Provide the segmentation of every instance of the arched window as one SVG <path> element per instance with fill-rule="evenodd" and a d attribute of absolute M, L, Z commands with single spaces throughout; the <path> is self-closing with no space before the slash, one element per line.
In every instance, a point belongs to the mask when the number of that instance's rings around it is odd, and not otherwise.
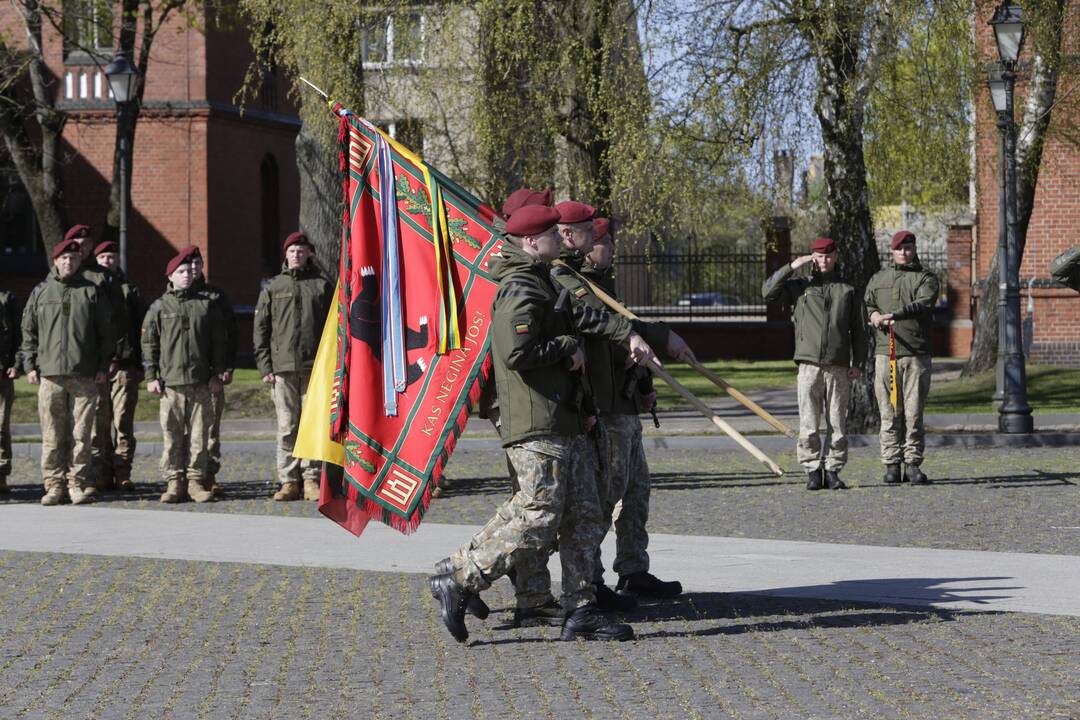
<path fill-rule="evenodd" d="M 260 169 L 260 216 L 261 244 L 264 269 L 267 275 L 276 275 L 281 264 L 280 244 L 282 239 L 280 229 L 280 213 L 279 168 L 274 156 L 268 153 L 263 158 Z"/>

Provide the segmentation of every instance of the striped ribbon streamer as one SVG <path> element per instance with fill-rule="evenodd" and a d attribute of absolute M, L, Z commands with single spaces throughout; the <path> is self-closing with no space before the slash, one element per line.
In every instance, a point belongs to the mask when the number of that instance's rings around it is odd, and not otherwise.
<path fill-rule="evenodd" d="M 396 394 L 406 388 L 404 326 L 402 312 L 401 291 L 400 243 L 393 163 L 389 145 L 380 134 L 377 150 L 378 156 L 382 228 L 382 291 L 384 410 L 387 416 L 396 416 L 398 411 Z"/>

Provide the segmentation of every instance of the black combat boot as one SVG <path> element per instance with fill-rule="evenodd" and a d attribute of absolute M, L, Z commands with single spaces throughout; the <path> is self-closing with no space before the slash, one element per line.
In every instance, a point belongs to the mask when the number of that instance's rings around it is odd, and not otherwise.
<path fill-rule="evenodd" d="M 467 606 L 467 611 L 474 616 L 481 620 L 486 620 L 490 613 L 490 608 L 480 596 L 476 595 L 470 595 Z M 452 574 L 456 569 L 451 558 L 445 558 L 435 564 L 435 575 Z"/>
<path fill-rule="evenodd" d="M 515 628 L 525 627 L 546 626 L 558 627 L 562 626 L 565 620 L 565 613 L 560 604 L 552 599 L 542 605 L 529 608 L 515 608 L 512 624 Z"/>
<path fill-rule="evenodd" d="M 886 465 L 886 471 L 883 480 L 884 484 L 898 484 L 902 482 L 902 478 L 900 470 L 900 465 L 896 463 Z"/>
<path fill-rule="evenodd" d="M 825 473 L 825 477 L 826 485 L 830 490 L 847 489 L 846 485 L 840 478 L 837 471 L 827 470 Z"/>
<path fill-rule="evenodd" d="M 682 594 L 682 584 L 678 581 L 661 581 L 649 572 L 639 572 L 624 576 L 621 576 L 616 587 L 618 593 L 641 597 L 664 598 L 673 598 Z"/>
<path fill-rule="evenodd" d="M 634 639 L 633 629 L 629 625 L 615 622 L 595 606 L 590 604 L 577 608 L 566 617 L 560 638 L 564 641 L 571 641 L 576 639 L 591 640 L 607 640 L 624 641 Z"/>
<path fill-rule="evenodd" d="M 634 610 L 637 606 L 637 602 L 634 597 L 627 595 L 621 595 L 616 593 L 609 588 L 602 582 L 594 583 L 596 599 L 596 606 L 603 611 L 607 611 L 628 612 Z"/>
<path fill-rule="evenodd" d="M 923 473 L 918 465 L 906 464 L 905 469 L 905 473 L 908 481 L 914 485 L 924 485 L 931 484 L 931 480 Z"/>
<path fill-rule="evenodd" d="M 806 487 L 809 490 L 814 491 L 822 489 L 823 485 L 823 473 L 821 467 L 808 472 L 808 481 Z"/>
<path fill-rule="evenodd" d="M 472 595 L 454 580 L 452 573 L 429 576 L 429 581 L 432 597 L 436 599 L 440 606 L 441 617 L 448 630 L 457 641 L 463 643 L 468 639 L 468 633 L 464 620 L 467 602 Z"/>

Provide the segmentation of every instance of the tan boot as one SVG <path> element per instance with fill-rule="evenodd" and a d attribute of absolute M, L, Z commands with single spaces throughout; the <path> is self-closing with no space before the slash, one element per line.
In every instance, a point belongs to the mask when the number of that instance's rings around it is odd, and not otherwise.
<path fill-rule="evenodd" d="M 319 480 L 309 478 L 304 480 L 303 495 L 305 501 L 317 501 L 320 499 L 321 489 Z"/>
<path fill-rule="evenodd" d="M 300 483 L 295 481 L 289 481 L 282 484 L 281 489 L 274 494 L 273 500 L 278 501 L 293 501 L 298 500 L 301 496 Z"/>
<path fill-rule="evenodd" d="M 82 487 L 77 485 L 71 484 L 68 489 L 69 496 L 73 505 L 88 504 L 94 501 L 97 490 L 94 485 L 89 485 Z"/>
<path fill-rule="evenodd" d="M 165 503 L 181 503 L 185 498 L 185 494 L 181 480 L 177 479 L 168 481 L 166 492 L 160 496 L 160 502 Z"/>
<path fill-rule="evenodd" d="M 45 495 L 41 499 L 41 505 L 46 506 L 55 506 L 61 504 L 64 498 L 65 490 L 62 486 L 53 486 L 47 490 Z"/>
<path fill-rule="evenodd" d="M 189 479 L 187 486 L 187 492 L 190 498 L 197 503 L 203 503 L 211 501 L 214 499 L 211 491 L 205 488 L 199 480 L 193 479 Z"/>

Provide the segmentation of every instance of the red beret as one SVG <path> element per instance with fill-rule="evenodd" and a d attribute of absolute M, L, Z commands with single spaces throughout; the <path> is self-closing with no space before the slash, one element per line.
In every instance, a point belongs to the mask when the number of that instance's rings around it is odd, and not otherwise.
<path fill-rule="evenodd" d="M 516 211 L 525 206 L 532 205 L 536 205 L 551 206 L 553 202 L 553 196 L 550 188 L 546 188 L 542 191 L 538 191 L 523 187 L 510 194 L 502 205 L 502 213 L 504 217 L 508 218 Z"/>
<path fill-rule="evenodd" d="M 171 276 L 181 265 L 190 264 L 193 254 L 189 252 L 190 248 L 188 248 L 178 254 L 168 262 L 166 269 L 166 277 Z"/>
<path fill-rule="evenodd" d="M 906 242 L 910 242 L 914 243 L 916 240 L 916 236 L 911 232 L 906 230 L 902 230 L 893 235 L 891 246 L 893 250 L 897 249 L 902 244 Z"/>
<path fill-rule="evenodd" d="M 528 236 L 536 236 L 542 234 L 560 222 L 560 214 L 556 209 L 543 205 L 528 205 L 516 210 L 507 222 L 507 232 L 512 235 L 521 237 Z"/>
<path fill-rule="evenodd" d="M 85 224 L 76 224 L 69 229 L 64 236 L 64 240 L 79 239 L 89 237 L 91 230 L 90 226 Z"/>
<path fill-rule="evenodd" d="M 594 240 L 600 239 L 609 234 L 610 228 L 610 220 L 607 218 L 594 218 L 592 223 Z"/>
<path fill-rule="evenodd" d="M 827 254 L 836 250 L 835 242 L 831 238 L 825 237 L 821 237 L 813 241 L 811 248 L 812 252 Z"/>
<path fill-rule="evenodd" d="M 573 224 L 591 220 L 595 215 L 595 208 L 587 204 L 571 200 L 561 202 L 554 207 L 559 213 L 560 218 L 559 222 L 563 224 Z"/>
<path fill-rule="evenodd" d="M 54 260 L 64 253 L 80 251 L 80 244 L 78 240 L 73 238 L 68 238 L 55 245 L 52 251 L 52 257 Z"/>
<path fill-rule="evenodd" d="M 118 252 L 118 244 L 114 241 L 109 240 L 101 243 L 94 248 L 94 256 L 104 253 L 114 253 Z"/>
<path fill-rule="evenodd" d="M 314 251 L 314 247 L 307 237 L 303 232 L 297 231 L 287 236 L 283 243 L 282 248 L 283 251 L 287 250 L 290 246 L 300 243 L 305 244 Z"/>
<path fill-rule="evenodd" d="M 201 252 L 198 246 L 191 245 L 179 252 L 178 257 L 184 258 L 186 262 L 195 257 L 201 258 Z"/>

